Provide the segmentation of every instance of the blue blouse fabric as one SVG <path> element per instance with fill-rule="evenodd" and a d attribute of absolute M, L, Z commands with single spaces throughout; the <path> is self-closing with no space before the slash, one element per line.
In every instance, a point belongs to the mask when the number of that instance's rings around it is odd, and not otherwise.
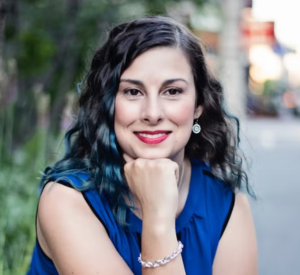
<path fill-rule="evenodd" d="M 234 199 L 234 195 L 229 186 L 212 175 L 208 166 L 205 162 L 198 160 L 193 160 L 190 187 L 186 203 L 183 210 L 176 220 L 176 229 L 177 237 L 180 239 L 184 246 L 182 253 L 182 257 L 185 269 L 187 275 L 212 275 L 212 266 L 220 238 L 230 216 L 233 207 Z M 127 221 L 130 225 L 130 231 L 124 231 L 114 218 L 108 203 L 104 197 L 100 195 L 96 189 L 92 189 L 82 192 L 85 199 L 99 220 L 107 229 L 110 239 L 121 256 L 135 275 L 142 274 L 141 266 L 137 259 L 140 253 L 140 238 L 142 231 L 142 221 L 129 210 L 127 213 Z M 41 275 L 58 274 L 53 262 L 48 258 L 42 250 L 37 240 L 34 250 L 31 265 L 27 275 Z M 80 183 L 71 175 L 68 180 L 72 180 L 75 185 Z M 80 178 L 87 179 L 87 175 L 81 173 Z"/>

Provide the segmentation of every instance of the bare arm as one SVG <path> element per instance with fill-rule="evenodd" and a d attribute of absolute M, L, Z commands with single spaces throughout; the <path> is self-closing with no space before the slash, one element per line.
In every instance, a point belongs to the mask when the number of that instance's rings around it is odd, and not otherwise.
<path fill-rule="evenodd" d="M 84 199 L 81 193 L 73 189 L 57 184 L 48 183 L 44 190 L 39 203 L 37 226 L 38 239 L 43 250 L 53 261 L 59 273 L 63 275 L 75 274 L 101 274 L 112 275 L 116 274 L 125 275 L 132 275 L 132 272 L 115 248 L 108 236 L 104 227 L 95 216 Z M 147 261 L 161 259 L 172 252 L 177 248 L 177 242 L 175 230 L 175 221 L 168 223 L 166 219 L 160 220 L 157 216 L 145 215 L 142 238 L 143 256 Z M 161 274 L 185 274 L 180 254 L 178 257 L 166 265 L 155 269 L 149 268 L 143 269 L 142 275 Z"/>
<path fill-rule="evenodd" d="M 85 201 L 81 193 L 77 191 L 57 183 L 51 187 L 51 183 L 48 183 L 44 190 L 40 200 L 38 212 L 38 238 L 41 245 L 46 254 L 52 259 L 59 273 L 63 275 L 76 274 L 109 274 L 133 275 L 130 269 L 114 247 L 106 232 L 104 227 L 95 216 Z"/>
<path fill-rule="evenodd" d="M 235 205 L 230 219 L 226 229 L 219 243 L 219 244 L 213 266 L 213 275 L 258 275 L 257 252 L 257 248 L 255 230 L 252 217 L 250 206 L 246 196 L 239 192 L 236 196 Z"/>

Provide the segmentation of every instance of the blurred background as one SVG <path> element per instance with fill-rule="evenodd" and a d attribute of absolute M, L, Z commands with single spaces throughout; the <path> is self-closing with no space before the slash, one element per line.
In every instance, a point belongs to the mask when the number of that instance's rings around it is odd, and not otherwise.
<path fill-rule="evenodd" d="M 110 28 L 118 23 L 145 15 L 167 14 L 186 25 L 200 38 L 205 47 L 208 62 L 211 69 L 223 83 L 225 94 L 225 105 L 227 110 L 241 119 L 241 146 L 248 160 L 249 179 L 258 196 L 258 201 L 251 201 L 258 238 L 260 275 L 300 275 L 300 74 L 300 36 L 297 28 L 300 24 L 300 2 L 296 0 L 198 0 L 190 1 L 156 0 L 0 0 L 0 275 L 26 274 L 35 240 L 35 214 L 40 173 L 47 165 L 51 165 L 63 155 L 63 134 L 72 121 L 81 80 L 84 76 L 89 62 L 96 48 L 103 43 Z"/>

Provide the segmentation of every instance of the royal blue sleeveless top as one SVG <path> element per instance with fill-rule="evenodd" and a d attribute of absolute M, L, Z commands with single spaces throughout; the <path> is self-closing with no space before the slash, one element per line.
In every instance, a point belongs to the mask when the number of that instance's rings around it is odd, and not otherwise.
<path fill-rule="evenodd" d="M 192 160 L 192 167 L 190 187 L 186 203 L 183 210 L 176 220 L 176 229 L 177 237 L 184 245 L 182 253 L 182 257 L 185 269 L 187 275 L 212 275 L 212 267 L 218 244 L 232 211 L 234 203 L 234 195 L 230 187 L 213 175 L 205 162 L 198 160 Z M 127 213 L 127 221 L 130 225 L 130 230 L 125 231 L 116 221 L 113 216 L 110 206 L 104 197 L 95 189 L 81 192 L 84 198 L 96 216 L 106 229 L 113 244 L 121 256 L 135 275 L 141 275 L 141 266 L 137 259 L 140 253 L 140 248 L 142 228 L 142 221 L 129 210 Z M 26 275 L 54 275 L 58 273 L 53 262 L 42 250 L 37 239 L 33 254 L 30 269 Z M 79 181 L 74 177 L 71 174 L 66 182 L 70 180 L 76 185 L 80 185 Z M 83 174 L 77 174 L 83 179 L 87 179 L 89 175 Z M 55 176 L 50 180 L 55 180 Z"/>

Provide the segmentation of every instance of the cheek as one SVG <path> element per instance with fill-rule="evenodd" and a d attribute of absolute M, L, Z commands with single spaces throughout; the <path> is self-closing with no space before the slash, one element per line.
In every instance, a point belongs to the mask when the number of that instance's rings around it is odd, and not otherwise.
<path fill-rule="evenodd" d="M 114 122 L 115 120 L 115 125 L 116 131 L 118 130 L 118 126 L 122 125 L 124 126 L 129 124 L 133 121 L 136 116 L 134 109 L 131 105 L 125 104 L 124 103 L 122 100 L 117 98 L 116 97 L 115 110 L 115 117 Z"/>
<path fill-rule="evenodd" d="M 181 105 L 176 107 L 178 108 L 173 108 L 170 113 L 169 118 L 171 120 L 179 126 L 184 126 L 189 127 L 193 124 L 194 116 L 194 104 L 192 103 L 188 103 L 188 102 L 184 104 L 179 104 Z"/>

